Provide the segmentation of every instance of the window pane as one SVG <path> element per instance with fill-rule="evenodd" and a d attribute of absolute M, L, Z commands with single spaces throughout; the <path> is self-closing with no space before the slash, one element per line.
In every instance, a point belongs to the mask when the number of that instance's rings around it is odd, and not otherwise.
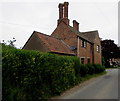
<path fill-rule="evenodd" d="M 81 46 L 85 48 L 87 44 L 88 43 L 84 40 L 81 41 Z"/>
<path fill-rule="evenodd" d="M 88 58 L 88 64 L 90 64 L 90 58 Z"/>
<path fill-rule="evenodd" d="M 86 41 L 84 41 L 84 47 L 86 47 Z"/>
<path fill-rule="evenodd" d="M 99 46 L 98 44 L 96 48 L 97 52 L 99 52 Z"/>
<path fill-rule="evenodd" d="M 84 64 L 84 58 L 81 58 L 81 64 Z"/>

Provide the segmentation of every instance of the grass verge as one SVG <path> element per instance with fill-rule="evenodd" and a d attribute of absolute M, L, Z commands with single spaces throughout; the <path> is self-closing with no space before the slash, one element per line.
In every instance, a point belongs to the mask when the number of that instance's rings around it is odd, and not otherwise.
<path fill-rule="evenodd" d="M 108 72 L 105 71 L 104 72 L 96 74 L 91 75 L 87 75 L 83 77 L 80 78 L 80 82 L 77 84 L 71 87 L 60 94 L 61 95 L 67 91 L 68 91 L 73 88 L 85 82 L 86 81 L 91 79 L 94 78 L 104 75 Z M 61 97 L 58 95 L 54 96 L 53 96 L 49 98 L 50 100 L 53 99 L 60 99 L 57 97 Z M 48 99 L 48 101 L 49 101 L 49 100 Z"/>
<path fill-rule="evenodd" d="M 79 83 L 81 83 L 92 78 L 96 77 L 101 76 L 107 73 L 105 70 L 104 72 L 96 74 L 90 75 L 86 75 L 86 76 L 81 78 L 81 82 Z"/>
<path fill-rule="evenodd" d="M 108 67 L 105 69 L 115 69 L 120 68 L 120 66 L 115 66 L 117 67 Z"/>

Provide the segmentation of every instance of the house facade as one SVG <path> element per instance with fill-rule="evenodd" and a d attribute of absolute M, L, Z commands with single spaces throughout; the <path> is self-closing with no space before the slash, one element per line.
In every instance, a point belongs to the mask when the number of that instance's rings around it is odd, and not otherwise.
<path fill-rule="evenodd" d="M 63 2 L 65 3 L 61 3 L 58 5 L 59 11 L 59 18 L 57 22 L 57 26 L 56 28 L 51 35 L 52 36 L 49 36 L 45 34 L 35 31 L 33 33 L 24 46 L 23 49 L 34 50 L 36 50 L 44 52 L 48 52 L 56 54 L 65 55 L 73 56 L 77 56 L 80 60 L 82 64 L 92 63 L 97 64 L 102 64 L 101 51 L 101 45 L 98 31 L 96 29 L 95 31 L 81 32 L 79 30 L 79 23 L 75 20 L 73 20 L 73 26 L 70 26 L 69 23 L 70 21 L 68 17 L 68 7 L 69 3 L 67 2 Z"/>

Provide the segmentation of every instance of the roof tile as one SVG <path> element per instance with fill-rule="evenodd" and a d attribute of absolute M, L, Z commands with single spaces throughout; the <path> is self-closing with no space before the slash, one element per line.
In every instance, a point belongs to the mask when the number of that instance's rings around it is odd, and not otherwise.
<path fill-rule="evenodd" d="M 65 44 L 64 43 L 63 41 L 55 38 L 51 36 L 46 35 L 39 32 L 35 32 L 38 36 L 40 38 L 50 51 L 51 52 L 55 52 L 59 53 L 70 54 L 74 55 L 76 54 L 72 51 L 71 51 L 69 47 Z"/>

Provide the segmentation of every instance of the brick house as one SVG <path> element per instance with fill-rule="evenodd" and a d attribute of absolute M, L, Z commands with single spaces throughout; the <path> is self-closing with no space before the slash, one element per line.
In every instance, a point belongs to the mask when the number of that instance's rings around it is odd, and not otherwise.
<path fill-rule="evenodd" d="M 55 54 L 76 56 L 80 58 L 82 64 L 92 63 L 97 64 L 102 64 L 101 53 L 101 45 L 99 35 L 97 29 L 96 31 L 82 32 L 79 31 L 79 23 L 75 20 L 73 20 L 73 26 L 71 26 L 69 25 L 68 12 L 68 7 L 69 3 L 67 2 L 62 3 L 64 4 L 60 3 L 58 7 L 59 9 L 59 18 L 57 23 L 57 27 L 56 28 L 51 35 L 51 36 L 46 35 L 42 33 L 35 31 L 33 33 L 24 46 L 23 49 L 34 50 L 38 50 L 38 51 L 54 53 Z"/>

